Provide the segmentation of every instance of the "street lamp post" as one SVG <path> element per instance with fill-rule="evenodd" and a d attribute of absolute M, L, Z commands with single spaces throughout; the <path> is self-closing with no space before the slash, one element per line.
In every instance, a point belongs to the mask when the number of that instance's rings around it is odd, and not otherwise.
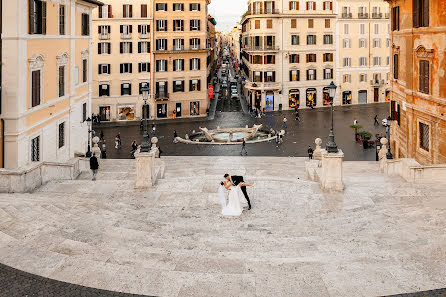
<path fill-rule="evenodd" d="M 337 85 L 336 87 L 332 80 L 331 85 L 327 86 L 331 100 L 330 102 L 331 108 L 331 127 L 329 135 L 329 140 L 326 146 L 326 149 L 328 153 L 336 153 L 339 151 L 335 142 L 334 131 L 334 123 L 333 114 L 334 110 L 333 103 L 336 92 Z"/>
<path fill-rule="evenodd" d="M 87 158 L 90 158 L 92 154 L 91 150 L 90 139 L 90 133 L 92 132 L 91 128 L 92 122 L 92 120 L 89 116 L 86 120 L 88 128 L 88 143 L 86 155 Z"/>
<path fill-rule="evenodd" d="M 387 151 L 386 158 L 389 159 L 393 159 L 393 155 L 391 151 L 390 140 L 390 124 L 391 120 L 392 120 L 390 116 L 387 118 L 386 129 L 387 138 L 388 140 L 387 147 L 388 153 Z"/>
<path fill-rule="evenodd" d="M 143 108 L 144 110 L 144 115 L 143 113 L 144 121 L 144 138 L 143 142 L 140 147 L 140 152 L 148 152 L 150 151 L 150 147 L 148 130 L 147 119 L 148 121 L 147 108 L 148 107 L 147 102 L 148 99 L 150 90 L 146 83 L 141 89 L 142 94 L 144 102 Z"/>

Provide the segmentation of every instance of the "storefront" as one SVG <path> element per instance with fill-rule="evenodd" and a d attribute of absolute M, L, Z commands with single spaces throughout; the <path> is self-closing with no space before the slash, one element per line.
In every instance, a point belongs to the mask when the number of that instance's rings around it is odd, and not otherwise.
<path fill-rule="evenodd" d="M 358 93 L 358 104 L 366 104 L 367 102 L 367 90 L 359 90 Z"/>
<path fill-rule="evenodd" d="M 254 95 L 255 101 L 255 107 L 259 109 L 261 109 L 261 91 L 255 91 Z"/>
<path fill-rule="evenodd" d="M 110 115 L 110 106 L 100 106 L 99 108 L 99 112 L 100 120 L 103 121 L 109 121 L 111 120 Z"/>
<path fill-rule="evenodd" d="M 165 103 L 160 103 L 162 104 L 157 104 L 157 118 L 167 118 L 167 104 Z"/>
<path fill-rule="evenodd" d="M 314 106 L 312 107 L 316 106 L 317 103 L 316 98 L 317 92 L 315 88 L 310 88 L 306 90 L 306 105 L 307 107 Z"/>
<path fill-rule="evenodd" d="M 200 113 L 200 108 L 199 106 L 200 102 L 196 101 L 198 102 L 190 102 L 190 115 L 193 116 L 198 116 Z"/>
<path fill-rule="evenodd" d="M 298 108 L 300 104 L 300 93 L 298 89 L 290 89 L 289 94 L 289 107 L 292 108 Z"/>
<path fill-rule="evenodd" d="M 175 119 L 177 117 L 181 117 L 182 115 L 182 106 L 181 102 L 177 102 L 175 108 L 174 115 Z"/>
<path fill-rule="evenodd" d="M 352 92 L 350 91 L 344 91 L 342 94 L 342 103 L 343 105 L 347 105 L 352 103 Z"/>
<path fill-rule="evenodd" d="M 274 109 L 274 92 L 267 92 L 266 95 L 266 105 L 265 110 L 268 111 L 273 111 Z"/>
<path fill-rule="evenodd" d="M 330 105 L 331 101 L 330 94 L 329 96 L 329 91 L 327 87 L 324 87 L 323 90 L 323 103 L 324 107 L 326 105 Z"/>
<path fill-rule="evenodd" d="M 135 105 L 118 105 L 118 120 L 134 120 L 135 118 Z"/>

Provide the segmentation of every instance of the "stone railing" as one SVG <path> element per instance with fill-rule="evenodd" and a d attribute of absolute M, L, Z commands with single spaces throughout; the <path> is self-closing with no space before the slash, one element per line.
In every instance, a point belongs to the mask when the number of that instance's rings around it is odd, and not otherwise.
<path fill-rule="evenodd" d="M 16 170 L 0 169 L 0 193 L 15 193 L 13 192 L 21 193 L 30 192 L 52 180 L 73 180 L 77 178 L 81 172 L 89 170 L 89 160 L 84 158 L 75 158 L 66 163 L 43 162 L 19 169 Z"/>

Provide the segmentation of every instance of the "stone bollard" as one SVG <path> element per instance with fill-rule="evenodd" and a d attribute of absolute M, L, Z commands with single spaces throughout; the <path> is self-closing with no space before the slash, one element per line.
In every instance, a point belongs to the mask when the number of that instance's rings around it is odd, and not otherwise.
<path fill-rule="evenodd" d="M 344 191 L 343 176 L 343 162 L 344 154 L 341 149 L 336 153 L 329 153 L 324 149 L 321 151 L 322 155 L 322 170 L 321 185 L 323 190 L 330 191 Z"/>
<path fill-rule="evenodd" d="M 156 182 L 155 171 L 155 156 L 158 149 L 156 148 L 147 153 L 139 153 L 141 152 L 135 154 L 136 168 L 136 179 L 135 188 L 140 189 L 148 188 L 153 186 Z"/>
<path fill-rule="evenodd" d="M 387 147 L 388 141 L 386 138 L 381 138 L 380 142 L 381 144 L 381 149 L 380 149 L 378 154 L 379 162 L 379 168 L 380 172 L 385 172 L 385 169 L 387 161 L 387 155 L 388 151 Z"/>
<path fill-rule="evenodd" d="M 159 154 L 159 148 L 157 147 L 158 139 L 158 138 L 154 136 L 154 137 L 151 138 L 151 141 L 152 145 L 151 149 L 155 151 L 155 158 L 159 158 L 160 157 Z"/>
<path fill-rule="evenodd" d="M 313 153 L 313 158 L 316 160 L 322 160 L 322 154 L 321 150 L 322 150 L 321 146 L 322 144 L 322 140 L 320 138 L 316 138 L 315 141 L 316 147 Z"/>
<path fill-rule="evenodd" d="M 98 145 L 99 141 L 99 137 L 95 136 L 95 138 L 94 136 L 92 140 L 93 144 L 93 147 L 91 151 L 92 151 L 92 155 L 96 156 L 99 160 L 101 157 L 101 150 Z"/>

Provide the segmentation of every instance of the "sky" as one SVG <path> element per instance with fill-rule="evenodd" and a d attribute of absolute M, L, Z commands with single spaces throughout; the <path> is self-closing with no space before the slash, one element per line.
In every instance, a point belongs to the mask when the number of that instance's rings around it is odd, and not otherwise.
<path fill-rule="evenodd" d="M 241 17 L 247 9 L 247 4 L 248 0 L 211 0 L 211 3 L 208 8 L 208 12 L 214 17 L 217 22 L 216 30 L 227 32 L 231 31 L 234 25 L 241 20 Z"/>

